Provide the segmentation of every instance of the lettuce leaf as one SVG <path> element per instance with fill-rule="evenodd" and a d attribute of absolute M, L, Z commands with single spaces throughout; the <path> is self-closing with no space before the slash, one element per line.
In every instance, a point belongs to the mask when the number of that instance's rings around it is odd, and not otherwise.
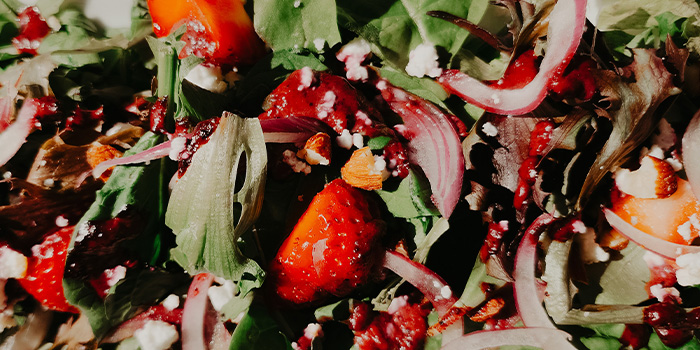
<path fill-rule="evenodd" d="M 172 258 L 191 274 L 205 271 L 238 283 L 243 295 L 253 288 L 261 286 L 265 273 L 256 262 L 244 256 L 238 245 L 240 237 L 252 227 L 261 210 L 267 163 L 267 156 L 262 130 L 257 119 L 245 119 L 229 113 L 224 113 L 216 130 L 209 141 L 196 152 L 189 168 L 173 189 L 166 214 L 166 223 L 176 235 L 177 246 L 171 250 Z"/>

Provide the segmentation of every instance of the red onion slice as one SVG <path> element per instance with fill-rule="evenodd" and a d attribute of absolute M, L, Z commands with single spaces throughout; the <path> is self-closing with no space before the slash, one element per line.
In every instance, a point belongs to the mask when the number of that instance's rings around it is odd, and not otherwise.
<path fill-rule="evenodd" d="M 114 166 L 123 165 L 144 163 L 168 156 L 171 149 L 172 140 L 165 142 L 157 145 L 146 150 L 130 156 L 107 160 L 100 163 L 91 171 L 94 178 L 99 178 L 105 171 Z"/>
<path fill-rule="evenodd" d="M 570 336 L 565 332 L 557 329 L 543 328 L 515 328 L 473 332 L 462 336 L 443 345 L 442 350 L 462 350 L 467 349 L 471 350 L 493 348 L 510 345 L 521 346 L 531 346 L 545 349 L 550 348 L 553 342 L 557 342 L 557 339 L 565 339 Z"/>
<path fill-rule="evenodd" d="M 456 70 L 446 70 L 438 80 L 449 92 L 456 94 L 466 101 L 491 112 L 506 115 L 520 115 L 528 113 L 537 107 L 544 99 L 551 81 L 568 63 L 575 53 L 581 40 L 585 26 L 586 0 L 558 0 L 548 17 L 547 48 L 546 54 L 543 58 L 537 74 L 533 80 L 522 88 L 512 89 L 501 89 L 487 85 L 482 82 Z"/>
<path fill-rule="evenodd" d="M 177 325 L 181 324 L 183 310 L 181 309 L 168 310 L 162 305 L 157 305 L 151 307 L 147 310 L 122 323 L 118 328 L 113 331 L 101 341 L 105 343 L 118 343 L 125 339 L 133 336 L 135 331 L 143 327 L 149 320 L 157 320 L 166 322 Z"/>
<path fill-rule="evenodd" d="M 624 220 L 612 211 L 603 207 L 604 214 L 609 224 L 619 232 L 629 239 L 645 249 L 667 258 L 674 259 L 681 255 L 692 253 L 700 253 L 700 246 L 692 246 L 673 243 L 656 237 L 640 230 Z"/>
<path fill-rule="evenodd" d="M 457 300 L 453 295 L 452 290 L 442 278 L 421 264 L 413 261 L 406 257 L 394 251 L 386 251 L 383 262 L 383 266 L 403 278 L 423 293 L 425 297 L 429 299 L 441 317 L 447 313 Z"/>
<path fill-rule="evenodd" d="M 6 129 L 11 123 L 12 113 L 12 107 L 13 99 L 9 97 L 0 98 L 0 133 Z"/>
<path fill-rule="evenodd" d="M 449 117 L 434 105 L 418 97 L 392 86 L 383 80 L 376 85 L 393 111 L 397 113 L 403 120 L 406 131 L 401 134 L 409 140 L 408 144 L 409 160 L 420 167 L 424 171 L 433 191 L 432 200 L 443 217 L 449 218 L 459 200 L 465 166 L 464 157 L 459 137 Z"/>
<path fill-rule="evenodd" d="M 36 99 L 26 99 L 18 113 L 16 120 L 8 126 L 0 134 L 0 166 L 5 165 L 19 150 L 26 141 L 27 138 L 34 128 L 35 119 L 38 109 L 38 104 Z"/>
<path fill-rule="evenodd" d="M 550 214 L 544 213 L 537 218 L 525 232 L 516 254 L 514 271 L 513 275 L 514 281 L 514 295 L 517 310 L 525 326 L 530 327 L 546 328 L 555 330 L 556 326 L 552 322 L 543 306 L 540 298 L 541 290 L 540 284 L 535 277 L 535 269 L 537 262 L 537 244 L 541 233 L 554 221 L 554 217 Z M 566 338 L 570 338 L 567 333 L 563 332 L 566 336 L 553 337 L 546 342 L 540 345 L 542 348 L 559 350 L 566 349 L 577 349 Z"/>
<path fill-rule="evenodd" d="M 208 291 L 214 280 L 214 275 L 207 273 L 200 273 L 195 276 L 189 288 L 186 300 L 183 307 L 182 322 L 182 350 L 195 350 L 208 349 L 208 345 L 205 339 L 205 320 L 209 306 Z"/>
<path fill-rule="evenodd" d="M 526 231 L 519 246 L 516 254 L 514 271 L 513 275 L 514 281 L 514 292 L 516 307 L 526 327 L 534 327 L 555 328 L 543 307 L 541 301 L 538 296 L 540 287 L 535 277 L 535 267 L 537 263 L 537 245 L 540 234 L 546 229 L 547 225 L 551 224 L 554 220 L 552 215 L 546 213 L 539 216 L 530 226 Z"/>
<path fill-rule="evenodd" d="M 692 190 L 696 198 L 700 198 L 700 160 L 697 156 L 700 152 L 700 110 L 694 116 L 688 126 L 682 138 L 682 152 L 685 171 Z"/>
<path fill-rule="evenodd" d="M 331 129 L 326 124 L 316 119 L 308 117 L 290 117 L 286 118 L 282 118 L 259 120 L 263 130 L 266 143 L 292 143 L 305 142 L 309 138 L 319 132 L 331 133 Z"/>

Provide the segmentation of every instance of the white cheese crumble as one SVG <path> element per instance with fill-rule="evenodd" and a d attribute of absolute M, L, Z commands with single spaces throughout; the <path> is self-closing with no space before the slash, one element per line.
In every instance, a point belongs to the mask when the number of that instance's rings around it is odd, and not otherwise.
<path fill-rule="evenodd" d="M 680 293 L 676 288 L 672 287 L 668 288 L 664 288 L 661 284 L 656 284 L 651 286 L 649 290 L 651 295 L 652 296 L 658 299 L 659 302 L 663 302 L 666 298 L 676 299 L 680 298 Z"/>
<path fill-rule="evenodd" d="M 598 245 L 595 241 L 596 237 L 594 229 L 586 229 L 584 233 L 577 233 L 574 237 L 575 242 L 579 245 L 581 257 L 584 263 L 589 264 L 600 262 L 607 262 L 611 255 Z"/>
<path fill-rule="evenodd" d="M 367 114 L 362 111 L 360 111 L 358 110 L 355 115 L 356 117 L 356 122 L 364 124 L 366 126 L 370 126 L 372 125 L 372 121 Z"/>
<path fill-rule="evenodd" d="M 302 3 L 301 0 L 295 0 L 293 4 L 294 8 L 298 8 L 300 7 Z"/>
<path fill-rule="evenodd" d="M 50 188 L 54 186 L 55 184 L 55 183 L 54 179 L 48 178 L 43 181 L 43 186 L 46 187 Z"/>
<path fill-rule="evenodd" d="M 180 159 L 180 155 L 185 148 L 187 143 L 187 138 L 185 137 L 176 137 L 171 140 L 171 147 L 169 153 L 169 158 L 174 161 L 179 161 Z"/>
<path fill-rule="evenodd" d="M 106 278 L 106 283 L 110 288 L 118 283 L 122 279 L 126 276 L 126 267 L 122 266 L 123 265 L 119 265 L 111 269 L 106 269 L 103 273 Z"/>
<path fill-rule="evenodd" d="M 134 337 L 137 339 L 142 350 L 163 350 L 168 349 L 180 338 L 176 327 L 173 325 L 163 321 L 148 320 L 143 327 L 134 332 Z"/>
<path fill-rule="evenodd" d="M 351 133 L 347 129 L 343 129 L 343 130 L 340 135 L 336 138 L 336 142 L 339 147 L 343 148 L 348 150 L 352 148 L 353 144 L 353 137 Z"/>
<path fill-rule="evenodd" d="M 352 136 L 353 145 L 357 148 L 359 149 L 364 147 L 364 139 L 362 134 L 358 133 L 354 133 Z"/>
<path fill-rule="evenodd" d="M 319 337 L 323 337 L 324 334 L 322 330 L 322 326 L 320 324 L 316 323 L 311 323 L 307 325 L 307 326 L 304 330 L 304 338 L 306 338 L 312 341 L 316 338 Z M 301 348 L 296 342 L 292 342 L 292 348 L 295 350 L 301 350 Z"/>
<path fill-rule="evenodd" d="M 5 171 L 7 172 L 4 172 L 2 176 L 4 180 L 5 179 L 9 179 L 12 178 L 13 175 L 12 174 L 10 171 Z"/>
<path fill-rule="evenodd" d="M 404 296 L 397 297 L 393 299 L 392 300 L 387 310 L 387 313 L 391 315 L 395 313 L 400 309 L 407 306 L 408 304 L 408 297 L 404 295 Z"/>
<path fill-rule="evenodd" d="M 325 39 L 319 38 L 317 38 L 313 40 L 313 42 L 314 46 L 318 52 L 323 52 L 325 44 Z"/>
<path fill-rule="evenodd" d="M 346 75 L 347 79 L 354 81 L 366 81 L 368 78 L 368 73 L 367 68 L 362 66 L 362 64 L 366 57 L 370 54 L 371 50 L 370 44 L 363 39 L 358 37 L 341 48 L 336 57 L 340 61 L 345 62 Z"/>
<path fill-rule="evenodd" d="M 658 134 L 652 135 L 652 143 L 659 146 L 664 151 L 668 150 L 676 144 L 676 134 L 673 128 L 670 124 L 666 119 L 662 118 L 659 123 L 658 128 Z"/>
<path fill-rule="evenodd" d="M 298 87 L 298 91 L 302 91 L 303 90 L 310 87 L 313 83 L 315 78 L 314 77 L 313 71 L 310 67 L 306 66 L 301 69 L 301 75 L 300 80 L 301 84 Z"/>
<path fill-rule="evenodd" d="M 700 284 L 700 253 L 690 253 L 688 254 L 681 255 L 676 258 L 676 263 L 679 267 L 676 273 L 677 282 L 682 286 L 690 286 Z"/>
<path fill-rule="evenodd" d="M 452 292 L 449 286 L 445 285 L 440 290 L 440 294 L 444 299 L 448 299 L 452 297 Z"/>
<path fill-rule="evenodd" d="M 94 232 L 95 228 L 94 226 L 90 225 L 86 222 L 85 222 L 79 227 L 75 240 L 75 242 L 80 242 L 86 237 L 90 234 Z"/>
<path fill-rule="evenodd" d="M 482 129 L 483 133 L 487 136 L 494 137 L 498 135 L 498 129 L 492 124 L 489 122 L 487 122 L 482 125 Z"/>
<path fill-rule="evenodd" d="M 171 311 L 177 309 L 180 305 L 180 297 L 174 294 L 170 294 L 169 296 L 165 298 L 162 302 L 163 307 L 169 311 Z"/>
<path fill-rule="evenodd" d="M 216 311 L 221 312 L 222 308 L 235 296 L 238 291 L 236 285 L 231 281 L 223 279 L 219 281 L 222 284 L 219 286 L 213 286 L 208 289 L 207 293 L 212 305 Z"/>
<path fill-rule="evenodd" d="M 21 278 L 25 277 L 27 268 L 27 258 L 22 254 L 6 246 L 0 246 L 0 279 L 17 278 Z"/>
<path fill-rule="evenodd" d="M 438 59 L 439 57 L 434 46 L 430 44 L 423 43 L 419 45 L 409 53 L 409 61 L 405 68 L 406 73 L 412 76 L 419 77 L 428 76 L 434 78 L 438 77 L 442 72 L 442 70 L 439 66 Z"/>
<path fill-rule="evenodd" d="M 58 227 L 67 227 L 69 224 L 69 220 L 62 215 L 60 215 L 56 217 L 55 221 L 55 225 Z"/>
<path fill-rule="evenodd" d="M 387 164 L 383 155 L 374 155 L 374 169 L 375 171 L 380 173 L 382 178 L 382 181 L 386 181 L 391 175 L 391 174 L 392 173 L 387 170 Z"/>
<path fill-rule="evenodd" d="M 692 229 L 693 227 L 696 231 L 700 231 L 700 220 L 698 220 L 697 214 L 692 214 L 685 223 L 678 226 L 677 231 L 686 241 L 690 241 L 693 237 L 693 233 Z"/>
<path fill-rule="evenodd" d="M 283 162 L 289 165 L 294 172 L 308 174 L 312 171 L 310 165 L 301 160 L 297 157 L 295 152 L 290 150 L 286 150 L 283 154 Z"/>
<path fill-rule="evenodd" d="M 221 67 L 200 64 L 193 68 L 187 75 L 185 79 L 194 84 L 206 90 L 217 93 L 221 93 L 228 89 L 228 85 L 223 76 Z"/>

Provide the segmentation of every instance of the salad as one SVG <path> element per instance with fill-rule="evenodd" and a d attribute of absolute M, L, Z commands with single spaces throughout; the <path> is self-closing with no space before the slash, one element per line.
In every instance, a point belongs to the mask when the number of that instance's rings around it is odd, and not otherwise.
<path fill-rule="evenodd" d="M 0 9 L 0 349 L 361 349 L 699 349 L 700 319 L 700 164 L 694 154 L 700 152 L 700 4 L 692 0 L 620 0 L 608 3 L 590 0 L 381 0 L 134 0 L 128 21 L 109 24 L 111 10 L 94 11 L 95 2 L 1 0 Z"/>

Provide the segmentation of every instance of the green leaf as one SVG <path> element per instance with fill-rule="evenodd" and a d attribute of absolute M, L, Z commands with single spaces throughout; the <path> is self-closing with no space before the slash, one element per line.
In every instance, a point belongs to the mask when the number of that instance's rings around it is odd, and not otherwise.
<path fill-rule="evenodd" d="M 229 349 L 232 350 L 292 350 L 291 342 L 281 333 L 277 324 L 269 314 L 267 309 L 263 306 L 258 304 L 252 304 L 248 312 L 234 330 Z"/>
<path fill-rule="evenodd" d="M 700 350 L 700 342 L 695 336 L 689 341 L 687 343 L 675 348 L 668 347 L 662 343 L 660 339 L 656 333 L 652 333 L 649 340 L 648 345 L 649 350 Z"/>
<path fill-rule="evenodd" d="M 104 299 L 97 295 L 93 287 L 88 283 L 70 279 L 64 280 L 64 289 L 67 300 L 80 308 L 83 313 L 87 316 L 94 334 L 98 339 L 106 335 L 111 329 L 134 316 L 137 312 L 153 305 L 170 294 L 184 292 L 190 277 L 185 274 L 175 274 L 156 269 L 152 270 L 145 269 L 140 271 L 128 270 L 125 278 L 118 282 L 111 293 Z"/>
<path fill-rule="evenodd" d="M 408 176 L 402 180 L 396 189 L 391 190 L 387 189 L 377 190 L 376 192 L 386 204 L 388 209 L 395 217 L 408 218 L 423 216 L 438 216 L 439 212 L 434 207 L 430 199 L 432 193 L 429 185 L 424 177 L 419 175 L 415 171 L 411 170 Z"/>
<path fill-rule="evenodd" d="M 381 150 L 393 139 L 391 137 L 385 136 L 377 136 L 379 137 L 375 137 L 368 140 L 367 145 L 372 151 Z"/>
<path fill-rule="evenodd" d="M 314 312 L 314 315 L 317 321 L 322 322 L 326 322 L 331 320 L 340 321 L 344 321 L 349 319 L 351 315 L 351 311 L 354 307 L 355 300 L 351 299 L 344 299 L 337 302 L 317 308 Z"/>
<path fill-rule="evenodd" d="M 298 51 L 304 48 L 319 52 L 324 50 L 317 49 L 316 45 L 324 41 L 330 48 L 340 42 L 340 34 L 336 20 L 336 4 L 334 0 L 271 0 L 269 1 L 255 1 L 254 6 L 254 21 L 256 31 L 274 51 L 281 50 L 293 50 Z"/>
<path fill-rule="evenodd" d="M 258 119 L 245 119 L 225 112 L 208 142 L 196 152 L 189 168 L 173 189 L 166 214 L 166 223 L 176 235 L 177 246 L 171 250 L 172 258 L 191 274 L 205 271 L 238 283 L 244 296 L 251 288 L 260 287 L 265 273 L 256 262 L 244 256 L 238 246 L 239 238 L 249 229 L 258 217 L 262 203 L 267 163 L 266 149 L 262 131 Z"/>
<path fill-rule="evenodd" d="M 403 88 L 403 89 L 444 108 L 447 108 L 443 101 L 449 96 L 439 83 L 429 78 L 418 78 L 409 76 L 405 73 L 391 68 L 380 68 L 380 75 L 388 80 L 393 85 Z"/>

